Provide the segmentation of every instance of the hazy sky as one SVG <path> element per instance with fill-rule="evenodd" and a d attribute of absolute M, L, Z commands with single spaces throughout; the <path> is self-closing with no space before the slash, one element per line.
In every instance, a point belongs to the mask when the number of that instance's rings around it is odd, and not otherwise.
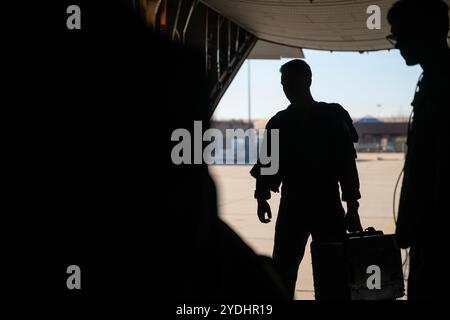
<path fill-rule="evenodd" d="M 411 109 L 411 103 L 418 78 L 422 72 L 420 66 L 407 67 L 397 50 L 362 53 L 333 52 L 309 50 L 304 50 L 305 60 L 311 67 L 313 75 L 312 86 L 312 93 L 314 98 L 319 101 L 340 103 L 349 111 L 352 117 L 362 117 L 367 115 L 378 116 L 396 116 L 401 115 L 408 116 Z M 284 96 L 280 82 L 279 67 L 289 59 L 281 60 L 251 60 L 251 82 L 252 118 L 269 118 L 278 111 L 287 107 L 289 103 Z M 219 104 L 214 115 L 214 119 L 248 119 L 248 64 L 245 62 Z"/>

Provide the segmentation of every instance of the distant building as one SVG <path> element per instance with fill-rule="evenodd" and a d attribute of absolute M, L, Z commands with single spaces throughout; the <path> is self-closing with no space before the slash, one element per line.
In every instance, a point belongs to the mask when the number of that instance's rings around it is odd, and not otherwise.
<path fill-rule="evenodd" d="M 408 127 L 408 118 L 404 117 L 390 117 L 378 118 L 367 116 L 359 119 L 354 119 L 353 123 L 359 136 L 359 141 L 355 146 L 357 152 L 406 152 L 406 142 Z M 211 123 L 211 128 L 219 129 L 222 133 L 224 138 L 223 145 L 223 150 L 219 151 L 218 156 L 224 159 L 224 162 L 240 164 L 248 164 L 250 159 L 248 156 L 249 152 L 249 138 L 240 139 L 236 137 L 231 147 L 227 149 L 225 138 L 227 129 L 241 129 L 245 131 L 252 128 L 258 130 L 265 129 L 268 119 L 256 119 L 250 122 L 242 120 L 229 120 L 223 121 L 213 120 Z M 230 149 L 234 149 L 234 153 L 231 159 L 229 153 Z M 237 149 L 244 150 L 244 154 L 238 154 Z M 263 138 L 259 133 L 257 141 Z"/>
<path fill-rule="evenodd" d="M 354 146 L 358 152 L 406 152 L 406 140 L 408 128 L 408 117 L 390 117 L 376 118 L 369 116 L 357 119 L 353 119 L 353 123 L 359 135 L 359 142 Z M 264 119 L 258 119 L 253 121 L 254 129 L 264 129 L 268 121 L 269 120 Z"/>
<path fill-rule="evenodd" d="M 355 146 L 358 152 L 405 152 L 406 148 L 406 140 L 408 128 L 408 118 L 404 117 L 375 118 L 368 116 L 360 119 L 354 119 L 354 124 L 359 136 L 359 141 Z"/>
<path fill-rule="evenodd" d="M 248 121 L 240 120 L 212 120 L 210 126 L 211 128 L 215 128 L 220 130 L 225 134 L 226 129 L 241 129 L 246 130 L 254 127 L 253 123 L 249 123 Z"/>
<path fill-rule="evenodd" d="M 255 128 L 254 127 L 252 122 L 241 120 L 229 120 L 221 121 L 212 119 L 210 127 L 222 131 L 223 140 L 222 144 L 224 149 L 220 150 L 216 150 L 215 159 L 222 158 L 223 162 L 229 164 L 233 163 L 236 164 L 248 164 L 255 163 L 257 155 L 258 149 L 257 145 L 259 137 L 257 135 L 251 149 L 250 146 L 251 141 L 247 138 L 241 138 L 235 137 L 229 147 L 227 149 L 227 130 L 233 131 L 240 129 L 244 131 Z M 250 151 L 254 149 L 254 154 Z M 249 155 L 252 153 L 253 157 Z"/>

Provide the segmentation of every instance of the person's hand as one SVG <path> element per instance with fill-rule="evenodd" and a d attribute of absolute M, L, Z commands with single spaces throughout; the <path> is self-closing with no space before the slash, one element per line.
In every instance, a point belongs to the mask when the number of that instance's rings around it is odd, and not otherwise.
<path fill-rule="evenodd" d="M 258 203 L 257 212 L 259 220 L 263 223 L 268 223 L 270 222 L 272 217 L 271 210 L 269 203 L 268 204 L 267 200 L 262 200 L 258 199 Z M 266 212 L 268 217 L 267 219 L 266 217 Z"/>
<path fill-rule="evenodd" d="M 345 227 L 348 232 L 352 232 L 363 231 L 363 230 L 358 212 L 358 208 L 359 207 L 350 205 L 351 206 L 348 206 L 347 212 L 345 218 Z"/>

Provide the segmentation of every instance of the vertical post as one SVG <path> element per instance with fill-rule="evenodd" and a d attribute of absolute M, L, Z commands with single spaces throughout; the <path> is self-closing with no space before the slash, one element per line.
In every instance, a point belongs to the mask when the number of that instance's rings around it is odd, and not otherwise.
<path fill-rule="evenodd" d="M 220 62 L 220 58 L 221 48 L 220 43 L 221 39 L 220 34 L 222 20 L 222 16 L 221 15 L 217 15 L 217 19 L 216 38 L 216 64 L 217 76 L 217 80 L 220 86 L 220 81 L 222 73 Z"/>
<path fill-rule="evenodd" d="M 249 127 L 251 123 L 251 63 L 249 58 L 248 60 L 248 123 Z"/>
<path fill-rule="evenodd" d="M 206 79 L 208 77 L 209 63 L 208 55 L 209 53 L 208 47 L 209 25 L 209 11 L 208 7 L 206 7 L 205 18 L 205 37 L 204 41 L 205 55 L 205 75 Z"/>
<path fill-rule="evenodd" d="M 378 110 L 378 118 L 379 120 L 381 116 L 380 109 L 381 111 L 381 106 L 383 105 L 380 104 L 375 105 L 377 106 Z"/>

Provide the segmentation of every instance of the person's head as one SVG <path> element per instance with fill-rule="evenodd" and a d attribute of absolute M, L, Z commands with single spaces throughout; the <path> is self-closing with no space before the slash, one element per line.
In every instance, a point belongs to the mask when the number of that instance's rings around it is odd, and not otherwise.
<path fill-rule="evenodd" d="M 413 65 L 422 63 L 424 59 L 431 57 L 436 49 L 447 47 L 447 39 L 449 28 L 448 6 L 443 0 L 400 0 L 394 4 L 388 13 L 387 19 L 391 26 L 391 34 L 388 38 L 400 52 L 405 60 L 407 65 Z"/>
<path fill-rule="evenodd" d="M 280 68 L 281 76 L 281 83 L 283 87 L 284 92 L 289 101 L 293 103 L 301 97 L 306 95 L 310 93 L 310 88 L 312 81 L 312 75 L 311 70 L 308 64 L 302 60 L 297 59 L 289 61 Z"/>

